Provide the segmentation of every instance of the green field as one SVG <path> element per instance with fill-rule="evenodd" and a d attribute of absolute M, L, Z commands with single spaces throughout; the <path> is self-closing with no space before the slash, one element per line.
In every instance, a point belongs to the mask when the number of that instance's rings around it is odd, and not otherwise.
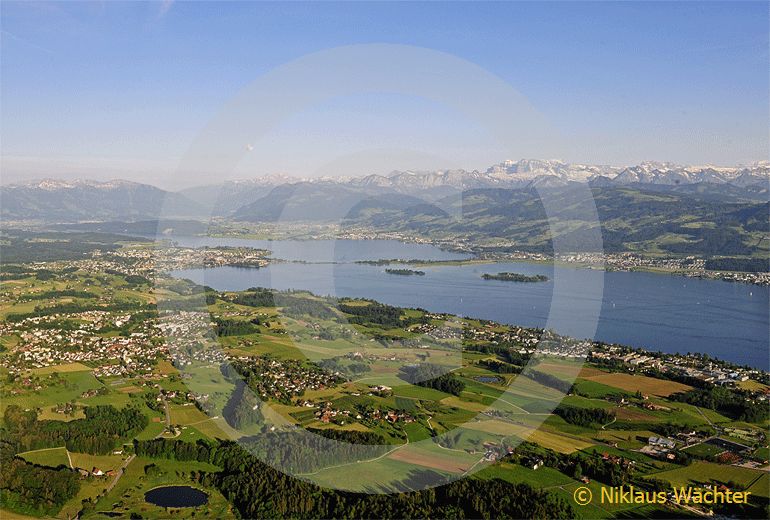
<path fill-rule="evenodd" d="M 87 390 L 103 388 L 105 386 L 97 380 L 90 371 L 79 371 L 77 372 L 68 372 L 59 374 L 61 383 L 46 386 L 39 390 L 29 389 L 23 389 L 21 393 L 0 399 L 0 412 L 4 411 L 7 406 L 14 404 L 26 409 L 43 408 L 49 408 L 59 403 L 65 403 L 72 400 L 80 400 L 81 394 Z"/>
<path fill-rule="evenodd" d="M 729 466 L 702 461 L 697 461 L 688 466 L 648 475 L 649 477 L 667 481 L 676 486 L 685 486 L 701 484 L 727 484 L 732 481 L 757 496 L 766 498 L 770 497 L 770 474 L 763 471 L 733 466 Z"/>
<path fill-rule="evenodd" d="M 686 453 L 699 457 L 704 458 L 716 456 L 725 450 L 716 446 L 704 443 L 695 445 L 691 446 L 683 450 Z"/>
<path fill-rule="evenodd" d="M 572 484 L 574 480 L 555 469 L 547 467 L 542 467 L 535 470 L 517 464 L 507 463 L 501 463 L 481 470 L 473 476 L 477 478 L 497 478 L 514 483 L 526 483 L 543 488 L 550 488 Z"/>
<path fill-rule="evenodd" d="M 61 447 L 57 448 L 51 448 L 28 451 L 18 455 L 31 463 L 43 466 L 54 467 L 63 466 L 70 467 L 70 461 L 65 447 Z"/>

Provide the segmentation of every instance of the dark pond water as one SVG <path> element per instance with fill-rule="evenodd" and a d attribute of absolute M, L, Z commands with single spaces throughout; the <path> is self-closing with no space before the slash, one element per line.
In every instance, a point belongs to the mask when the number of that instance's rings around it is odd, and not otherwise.
<path fill-rule="evenodd" d="M 257 241 L 209 238 L 189 239 L 188 245 L 247 245 L 271 249 L 275 257 L 320 263 L 277 263 L 262 269 L 226 267 L 177 271 L 173 275 L 209 285 L 219 290 L 241 290 L 255 286 L 279 289 L 305 289 L 321 295 L 364 297 L 399 306 L 414 307 L 526 326 L 551 328 L 561 333 L 581 338 L 590 338 L 668 352 L 700 352 L 737 363 L 768 369 L 770 364 L 769 322 L 770 288 L 712 280 L 704 280 L 642 272 L 606 272 L 522 262 L 499 264 L 475 264 L 456 266 L 419 266 L 426 276 L 414 277 L 389 276 L 384 270 L 388 267 L 357 264 L 352 262 L 387 258 L 453 260 L 462 256 L 430 246 L 378 240 L 300 241 Z M 542 283 L 518 283 L 481 279 L 484 273 L 514 272 L 529 275 L 544 274 L 550 280 Z"/>
<path fill-rule="evenodd" d="M 145 501 L 161 507 L 169 507 L 173 508 L 184 507 L 195 507 L 203 505 L 208 502 L 208 495 L 204 492 L 190 486 L 165 486 L 152 489 L 145 494 Z"/>

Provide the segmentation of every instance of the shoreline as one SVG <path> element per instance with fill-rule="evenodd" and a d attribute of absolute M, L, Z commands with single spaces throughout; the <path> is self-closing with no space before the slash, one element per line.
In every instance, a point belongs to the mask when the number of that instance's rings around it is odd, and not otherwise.
<path fill-rule="evenodd" d="M 417 244 L 430 245 L 446 252 L 469 255 L 473 257 L 465 260 L 414 262 L 409 265 L 419 266 L 438 265 L 440 261 L 447 265 L 456 265 L 513 262 L 518 261 L 593 270 L 603 270 L 607 272 L 648 272 L 658 274 L 715 280 L 761 286 L 770 286 L 770 271 L 762 272 L 716 270 L 708 270 L 704 268 L 688 269 L 658 265 L 642 265 L 646 263 L 660 261 L 679 262 L 691 258 L 701 262 L 706 259 L 692 256 L 658 258 L 632 251 L 617 253 L 605 253 L 605 263 L 563 260 L 541 253 L 530 253 L 522 251 L 513 251 L 509 253 L 490 251 L 480 251 L 477 246 L 464 246 L 458 243 L 447 243 L 448 239 L 437 239 L 408 236 L 394 236 L 389 232 L 380 233 L 375 231 L 370 234 L 349 233 L 338 236 L 322 232 L 321 235 L 310 236 L 306 234 L 293 235 L 289 233 L 283 236 L 269 233 L 250 233 L 237 235 L 218 233 L 203 236 L 249 240 L 291 240 L 304 241 L 327 240 L 354 240 L 358 241 L 377 240 L 394 240 L 407 244 Z M 625 267 L 608 264 L 606 258 L 613 262 L 620 262 L 626 259 L 639 262 L 640 265 Z M 509 258 L 484 258 L 484 255 L 496 256 L 505 254 L 516 255 Z M 580 253 L 573 252 L 566 254 L 578 256 Z"/>

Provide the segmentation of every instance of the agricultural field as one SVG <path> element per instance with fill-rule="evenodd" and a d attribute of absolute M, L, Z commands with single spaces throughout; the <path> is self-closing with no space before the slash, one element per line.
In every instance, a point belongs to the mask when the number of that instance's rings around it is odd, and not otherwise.
<path fill-rule="evenodd" d="M 595 373 L 589 376 L 583 378 L 587 380 L 631 393 L 638 391 L 647 394 L 662 397 L 667 397 L 674 393 L 683 392 L 691 389 L 691 387 L 677 382 L 652 378 L 650 377 L 620 373 L 605 373 L 597 374 Z"/>
<path fill-rule="evenodd" d="M 25 452 L 18 455 L 33 464 L 50 467 L 55 467 L 62 466 L 73 467 L 70 462 L 67 449 L 63 446 L 58 448 L 46 448 Z"/>
<path fill-rule="evenodd" d="M 701 443 L 686 448 L 682 451 L 688 454 L 693 455 L 697 457 L 704 458 L 713 457 L 723 452 L 725 449 L 709 444 L 705 443 Z"/>
<path fill-rule="evenodd" d="M 770 460 L 770 448 L 766 447 L 762 447 L 755 450 L 753 454 L 754 458 L 760 461 L 766 461 Z"/>
<path fill-rule="evenodd" d="M 734 466 L 729 466 L 702 461 L 697 461 L 688 466 L 648 475 L 647 477 L 667 481 L 676 486 L 684 486 L 704 484 L 724 484 L 735 483 L 756 496 L 766 498 L 770 497 L 770 474 L 764 471 Z"/>

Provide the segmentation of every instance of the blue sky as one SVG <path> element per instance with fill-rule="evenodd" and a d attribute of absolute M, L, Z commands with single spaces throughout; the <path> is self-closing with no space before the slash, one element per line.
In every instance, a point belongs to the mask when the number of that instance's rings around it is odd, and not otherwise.
<path fill-rule="evenodd" d="M 2 165 L 4 182 L 36 177 L 119 177 L 164 184 L 202 127 L 239 91 L 270 70 L 315 51 L 360 43 L 399 43 L 444 51 L 481 66 L 523 94 L 571 146 L 549 154 L 569 161 L 626 164 L 648 159 L 726 165 L 768 159 L 768 2 L 581 3 L 315 3 L 116 3 L 18 3 L 3 1 L 2 23 Z M 323 103 L 285 122 L 234 172 L 241 177 L 281 172 L 297 175 L 334 173 L 337 164 L 341 174 L 383 172 L 396 168 L 421 167 L 483 168 L 504 159 L 505 150 L 459 114 L 429 100 L 377 93 L 366 93 Z M 403 150 L 379 155 L 365 150 Z"/>

